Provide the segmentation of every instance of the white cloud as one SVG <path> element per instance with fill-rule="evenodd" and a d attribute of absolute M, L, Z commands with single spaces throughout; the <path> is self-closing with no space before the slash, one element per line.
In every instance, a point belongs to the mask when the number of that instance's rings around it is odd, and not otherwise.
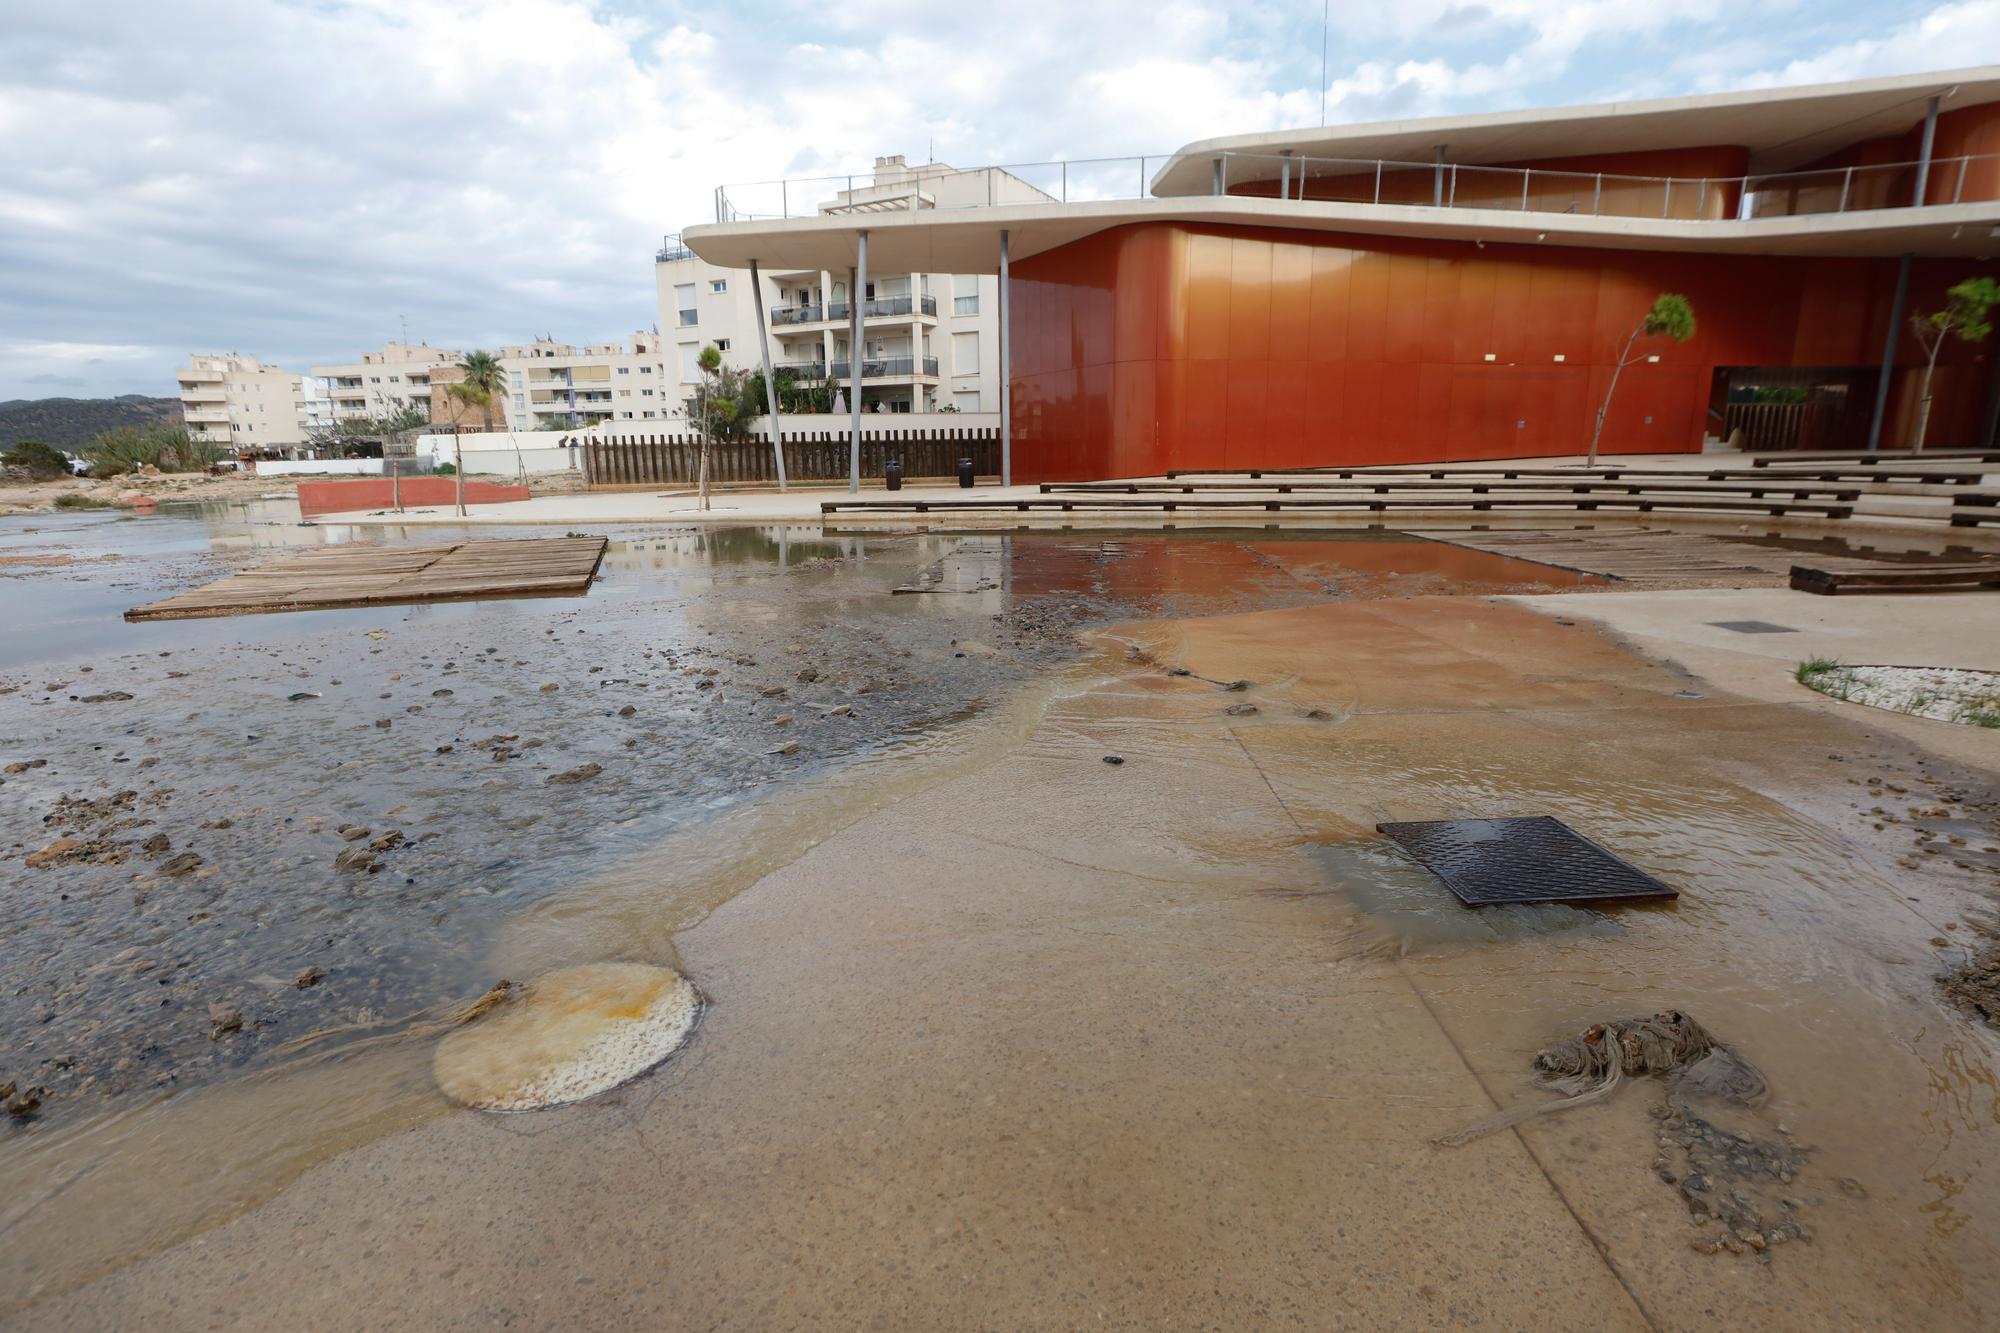
<path fill-rule="evenodd" d="M 1963 3 L 1946 4 L 1905 23 L 1889 28 L 1885 34 L 1841 42 L 1816 54 L 1773 68 L 1763 68 L 1730 81 L 1730 86 L 1775 86 L 1828 82 L 1957 68 L 2000 57 L 2000 0 L 1967 0 Z"/>
<path fill-rule="evenodd" d="M 0 29 L 0 264 L 0 342 L 145 351 L 34 359 L 33 383 L 103 391 L 170 391 L 173 364 L 191 349 L 239 349 L 297 369 L 349 355 L 408 329 L 436 345 L 478 346 L 549 331 L 574 342 L 612 337 L 655 320 L 651 255 L 661 233 L 711 216 L 718 183 L 865 170 L 878 153 L 979 164 L 1165 152 L 1190 139 L 1320 120 L 1320 7 L 1305 0 L 1250 6 L 1213 0 L 1019 0 L 1007 6 L 941 6 L 930 0 L 705 5 L 672 0 L 621 11 L 605 0 L 92 0 L 91 4 L 16 6 Z M 1329 39 L 1328 117 L 1364 119 L 1697 90 L 1715 67 L 1737 69 L 1780 36 L 1820 52 L 1760 78 L 1790 81 L 1953 63 L 2000 47 L 1999 0 L 1925 7 L 1917 0 L 1837 0 L 1724 7 L 1716 0 L 1649 6 L 1624 0 L 1406 0 L 1394 6 L 1335 5 Z"/>

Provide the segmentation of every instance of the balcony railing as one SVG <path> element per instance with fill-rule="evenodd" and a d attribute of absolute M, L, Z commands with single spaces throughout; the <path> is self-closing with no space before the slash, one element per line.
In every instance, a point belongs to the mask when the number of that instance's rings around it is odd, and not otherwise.
<path fill-rule="evenodd" d="M 826 307 L 810 305 L 772 307 L 770 314 L 771 325 L 793 325 L 820 322 L 828 317 Z"/>
<path fill-rule="evenodd" d="M 883 357 L 864 358 L 861 364 L 862 380 L 917 375 L 934 376 L 938 375 L 938 360 L 934 357 L 889 356 Z M 831 378 L 845 381 L 850 375 L 850 363 L 843 360 L 835 360 L 830 367 Z"/>
<path fill-rule="evenodd" d="M 686 247 L 678 233 L 669 233 L 664 236 L 662 246 L 656 253 L 656 262 L 671 262 L 693 258 L 693 252 Z"/>
<path fill-rule="evenodd" d="M 797 379 L 822 380 L 827 377 L 827 365 L 821 361 L 780 363 L 774 366 L 773 371 L 776 376 Z"/>
<path fill-rule="evenodd" d="M 907 295 L 871 299 L 863 302 L 863 318 L 892 317 L 907 317 L 915 313 L 934 317 L 937 312 L 936 298 L 929 296 L 914 298 Z M 843 301 L 828 302 L 825 318 L 836 321 L 851 320 L 851 303 Z"/>
<path fill-rule="evenodd" d="M 924 193 L 910 196 L 912 210 L 941 210 L 1232 195 L 1285 202 L 1445 208 L 1695 221 L 1730 221 L 1990 201 L 2000 197 L 2000 153 L 1934 157 L 1925 172 L 1913 161 L 1778 173 L 1707 177 L 1657 176 L 1443 163 L 1222 152 L 1207 158 L 1187 159 L 1170 154 L 1010 165 L 957 173 L 967 188 L 954 191 L 927 179 Z M 717 186 L 716 221 L 728 222 L 824 216 L 815 199 L 871 184 L 867 174 Z M 1202 174 L 1202 189 L 1155 195 L 1160 172 L 1173 162 L 1183 182 L 1190 167 Z M 1923 198 L 1915 198 L 1918 175 L 1925 176 Z"/>

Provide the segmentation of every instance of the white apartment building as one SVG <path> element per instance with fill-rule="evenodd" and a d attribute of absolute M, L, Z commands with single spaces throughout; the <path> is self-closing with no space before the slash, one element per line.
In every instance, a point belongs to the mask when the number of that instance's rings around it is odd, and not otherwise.
<path fill-rule="evenodd" d="M 459 352 L 416 344 L 388 342 L 381 350 L 363 353 L 358 362 L 313 367 L 310 374 L 326 381 L 336 420 L 385 415 L 413 407 L 428 416 L 430 411 L 430 371 L 436 366 L 457 364 L 462 358 Z"/>
<path fill-rule="evenodd" d="M 293 449 L 303 442 L 307 434 L 302 422 L 299 377 L 281 367 L 264 365 L 257 358 L 233 354 L 191 354 L 188 365 L 176 372 L 185 427 L 194 438 L 242 450 Z"/>
<path fill-rule="evenodd" d="M 861 397 L 864 413 L 991 412 L 999 408 L 998 279 L 993 275 L 870 272 L 862 293 Z M 655 258 L 661 327 L 672 346 L 665 359 L 675 417 L 683 421 L 700 377 L 697 360 L 702 347 L 713 343 L 731 369 L 760 368 L 755 309 L 748 272 L 710 266 L 670 236 Z M 774 374 L 818 383 L 832 377 L 845 395 L 849 376 L 852 306 L 848 271 L 760 271 Z M 871 183 L 840 191 L 817 207 L 822 215 L 958 207 L 999 194 L 1008 202 L 1047 202 L 1051 197 L 997 168 L 962 172 L 941 163 L 909 167 L 901 156 L 877 158 Z"/>
<path fill-rule="evenodd" d="M 497 354 L 509 380 L 505 421 L 515 430 L 584 428 L 604 424 L 629 428 L 628 423 L 662 422 L 678 404 L 672 396 L 659 332 L 635 331 L 627 341 L 576 347 L 543 339 L 527 345 L 502 347 Z"/>

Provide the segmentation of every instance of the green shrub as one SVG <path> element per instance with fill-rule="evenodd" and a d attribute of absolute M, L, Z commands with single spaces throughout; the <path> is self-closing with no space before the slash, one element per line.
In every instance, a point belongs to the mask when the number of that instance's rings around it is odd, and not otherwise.
<path fill-rule="evenodd" d="M 54 502 L 55 508 L 69 510 L 90 510 L 118 507 L 114 501 L 74 492 L 59 495 Z"/>
<path fill-rule="evenodd" d="M 440 476 L 455 476 L 457 470 L 453 463 L 441 462 L 436 465 L 433 470 L 433 475 Z"/>
<path fill-rule="evenodd" d="M 137 472 L 149 465 L 163 472 L 199 471 L 228 455 L 225 446 L 193 438 L 185 429 L 164 424 L 123 427 L 103 433 L 81 450 L 94 476 L 105 477 Z"/>
<path fill-rule="evenodd" d="M 70 475 L 71 470 L 68 459 L 59 451 L 41 441 L 21 441 L 7 449 L 0 457 L 0 464 L 25 469 L 32 478 L 40 479 Z"/>

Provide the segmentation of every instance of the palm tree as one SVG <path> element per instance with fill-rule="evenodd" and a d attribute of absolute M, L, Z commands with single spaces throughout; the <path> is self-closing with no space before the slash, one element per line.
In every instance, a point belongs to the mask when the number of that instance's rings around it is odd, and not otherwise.
<path fill-rule="evenodd" d="M 476 404 L 481 407 L 484 430 L 489 433 L 493 430 L 493 409 L 496 399 L 504 394 L 506 374 L 497 357 L 483 350 L 476 350 L 464 356 L 459 367 L 462 373 L 462 381 L 448 385 L 447 394 L 461 404 Z M 456 506 L 457 515 L 466 516 L 464 496 L 464 464 L 458 434 L 454 431 L 454 451 Z"/>

